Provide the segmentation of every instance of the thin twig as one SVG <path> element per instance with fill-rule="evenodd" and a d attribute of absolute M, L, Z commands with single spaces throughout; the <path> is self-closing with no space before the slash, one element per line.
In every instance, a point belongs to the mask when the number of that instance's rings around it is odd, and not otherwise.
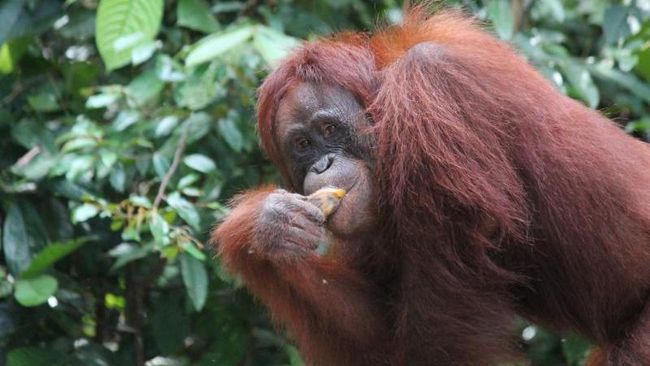
<path fill-rule="evenodd" d="M 14 86 L 9 94 L 7 95 L 0 101 L 0 105 L 7 105 L 11 103 L 15 98 L 23 92 L 26 88 L 22 83 L 18 82 Z"/>
<path fill-rule="evenodd" d="M 30 163 L 38 154 L 40 154 L 41 150 L 40 146 L 35 146 L 32 148 L 26 153 L 17 160 L 15 164 L 16 167 L 23 167 Z"/>
<path fill-rule="evenodd" d="M 181 158 L 183 154 L 186 147 L 186 143 L 189 127 L 185 126 L 182 131 L 174 156 L 172 163 L 167 171 L 163 177 L 153 204 L 152 210 L 156 212 L 165 194 L 166 189 L 173 175 L 177 169 Z"/>

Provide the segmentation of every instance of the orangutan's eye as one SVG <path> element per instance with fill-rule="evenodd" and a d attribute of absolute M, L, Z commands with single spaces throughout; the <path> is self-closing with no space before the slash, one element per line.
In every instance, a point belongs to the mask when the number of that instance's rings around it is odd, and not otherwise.
<path fill-rule="evenodd" d="M 328 137 L 335 131 L 336 127 L 334 124 L 328 124 L 324 126 L 323 131 L 323 136 L 327 138 Z"/>
<path fill-rule="evenodd" d="M 311 147 L 311 141 L 308 139 L 303 137 L 299 137 L 294 140 L 294 144 L 297 149 L 301 151 L 307 149 L 310 145 Z"/>

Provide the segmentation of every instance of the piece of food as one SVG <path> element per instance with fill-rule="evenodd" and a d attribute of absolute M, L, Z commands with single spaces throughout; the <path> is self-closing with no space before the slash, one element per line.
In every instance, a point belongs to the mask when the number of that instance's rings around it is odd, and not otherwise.
<path fill-rule="evenodd" d="M 318 190 L 307 197 L 307 201 L 313 204 L 321 209 L 326 218 L 333 214 L 338 207 L 342 199 L 346 194 L 346 190 L 338 188 L 329 187 L 325 187 Z"/>
<path fill-rule="evenodd" d="M 307 197 L 307 201 L 313 204 L 319 208 L 327 218 L 333 214 L 338 207 L 342 199 L 347 193 L 344 189 L 330 187 L 326 187 L 318 190 Z M 318 246 L 316 251 L 319 256 L 326 256 L 330 250 L 331 244 L 333 241 L 330 233 L 326 230 L 326 236 Z"/>

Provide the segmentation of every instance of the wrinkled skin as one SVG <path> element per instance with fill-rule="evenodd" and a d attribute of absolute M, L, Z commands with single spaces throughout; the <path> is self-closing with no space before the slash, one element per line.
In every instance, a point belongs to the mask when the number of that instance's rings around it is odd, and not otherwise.
<path fill-rule="evenodd" d="M 335 87 L 303 83 L 296 87 L 283 99 L 278 109 L 276 139 L 291 173 L 291 183 L 301 195 L 280 189 L 276 190 L 266 198 L 256 225 L 257 236 L 270 252 L 278 251 L 286 258 L 300 257 L 317 248 L 325 234 L 324 226 L 337 237 L 351 238 L 358 237 L 372 229 L 375 215 L 373 184 L 371 174 L 371 140 L 358 132 L 368 126 L 363 109 L 350 93 Z M 301 194 L 307 195 L 327 186 L 345 189 L 347 193 L 334 213 L 327 221 L 320 210 L 306 201 Z"/>
<path fill-rule="evenodd" d="M 309 252 L 317 249 L 319 243 L 324 236 L 325 215 L 314 205 L 305 201 L 304 196 L 281 189 L 277 189 L 266 198 L 263 204 L 261 213 L 256 224 L 255 238 L 254 242 L 261 246 L 258 250 L 265 252 L 267 256 L 277 260 L 294 260 L 307 256 Z"/>

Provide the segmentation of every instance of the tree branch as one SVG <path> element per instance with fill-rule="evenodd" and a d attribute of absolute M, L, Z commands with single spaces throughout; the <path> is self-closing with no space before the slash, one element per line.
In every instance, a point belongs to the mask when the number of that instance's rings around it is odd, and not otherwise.
<path fill-rule="evenodd" d="M 172 163 L 167 171 L 163 177 L 153 204 L 152 210 L 156 212 L 165 194 L 166 188 L 170 181 L 173 175 L 177 169 L 181 158 L 183 154 L 186 147 L 186 143 L 189 127 L 185 126 L 182 131 L 174 156 Z"/>

